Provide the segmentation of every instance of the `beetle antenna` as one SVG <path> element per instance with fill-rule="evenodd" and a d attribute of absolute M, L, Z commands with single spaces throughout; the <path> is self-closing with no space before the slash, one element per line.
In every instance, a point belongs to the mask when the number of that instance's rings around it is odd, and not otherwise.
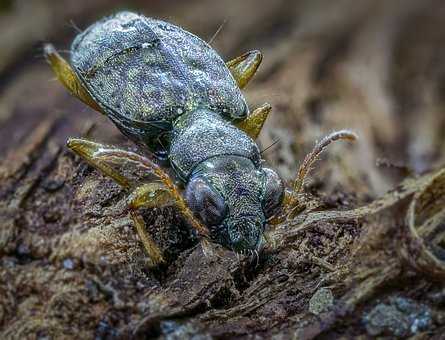
<path fill-rule="evenodd" d="M 295 181 L 292 194 L 294 195 L 300 192 L 303 186 L 305 178 L 306 178 L 314 163 L 325 149 L 329 145 L 334 141 L 341 140 L 356 141 L 358 138 L 357 134 L 349 130 L 341 130 L 339 131 L 335 131 L 326 136 L 320 141 L 316 143 L 316 144 L 310 153 L 306 155 L 303 162 L 299 168 L 297 177 Z"/>
<path fill-rule="evenodd" d="M 224 26 L 226 24 L 227 20 L 228 19 L 224 19 L 224 20 L 220 25 L 216 31 L 210 39 L 209 38 L 208 44 L 211 45 Z"/>

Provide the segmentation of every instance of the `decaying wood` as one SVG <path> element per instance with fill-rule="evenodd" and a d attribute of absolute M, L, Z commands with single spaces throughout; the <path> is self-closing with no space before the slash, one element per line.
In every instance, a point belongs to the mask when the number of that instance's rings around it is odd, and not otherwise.
<path fill-rule="evenodd" d="M 67 137 L 83 136 L 136 150 L 107 120 L 67 94 L 40 56 L 39 41 L 54 40 L 63 52 L 75 34 L 71 21 L 81 28 L 117 7 L 114 1 L 47 1 L 41 0 L 1 7 L 0 28 L 9 27 L 9 32 L 1 37 L 0 76 L 0 338 L 151 338 L 189 338 L 197 334 L 218 338 L 239 337 L 312 339 L 317 337 L 364 336 L 441 336 L 445 327 L 444 247 L 445 147 L 443 104 L 445 33 L 442 23 L 445 7 L 441 1 L 272 1 L 175 1 L 132 1 L 132 8 L 179 24 L 209 40 L 224 22 L 211 44 L 228 60 L 251 49 L 261 49 L 265 58 L 259 72 L 245 90 L 252 109 L 267 101 L 274 107 L 258 140 L 265 158 L 290 184 L 299 165 L 316 140 L 332 131 L 346 128 L 357 132 L 360 138 L 353 146 L 340 143 L 327 151 L 297 197 L 302 203 L 296 216 L 267 231 L 269 245 L 258 263 L 240 258 L 219 246 L 201 243 L 173 208 L 146 210 L 143 218 L 165 254 L 167 264 L 156 270 L 147 269 L 145 255 L 126 213 L 127 193 L 74 156 L 64 146 Z M 372 315 L 381 311 L 396 311 L 387 317 L 403 318 L 400 327 L 377 324 Z M 396 298 L 410 306 L 410 315 L 419 315 L 415 329 L 401 327 L 411 319 L 393 305 Z M 321 288 L 333 295 L 330 301 L 315 301 Z M 311 311 L 311 303 L 317 302 L 321 312 Z M 25 19 L 33 12 L 35 21 Z"/>

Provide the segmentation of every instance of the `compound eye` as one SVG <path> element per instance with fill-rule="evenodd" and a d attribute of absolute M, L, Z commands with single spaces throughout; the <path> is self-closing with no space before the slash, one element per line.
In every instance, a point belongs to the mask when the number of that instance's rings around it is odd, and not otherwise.
<path fill-rule="evenodd" d="M 272 217 L 276 212 L 280 206 L 284 197 L 284 185 L 282 180 L 277 173 L 272 170 L 268 168 L 263 168 L 264 173 L 266 177 L 265 182 L 263 201 L 262 200 L 263 210 L 266 218 Z"/>
<path fill-rule="evenodd" d="M 223 197 L 202 178 L 195 178 L 190 181 L 187 186 L 185 192 L 185 199 L 193 212 L 208 226 L 213 226 L 221 224 L 227 212 L 227 207 Z"/>

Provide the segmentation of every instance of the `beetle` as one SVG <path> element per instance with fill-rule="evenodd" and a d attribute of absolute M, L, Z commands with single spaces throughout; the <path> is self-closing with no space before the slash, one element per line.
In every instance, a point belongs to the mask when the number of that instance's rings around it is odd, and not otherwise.
<path fill-rule="evenodd" d="M 275 171 L 265 166 L 259 149 L 254 140 L 259 134 L 271 109 L 267 103 L 251 112 L 241 91 L 253 77 L 263 58 L 259 51 L 251 51 L 226 63 L 206 42 L 179 27 L 164 21 L 125 11 L 104 18 L 93 24 L 75 38 L 71 47 L 70 62 L 65 61 L 50 44 L 45 45 L 44 53 L 56 76 L 71 93 L 86 104 L 110 118 L 120 131 L 132 141 L 148 150 L 154 156 L 149 158 L 139 154 L 79 138 L 69 138 L 66 145 L 87 162 L 131 192 L 128 199 L 129 213 L 153 266 L 164 262 L 163 255 L 146 229 L 138 209 L 170 205 L 174 204 L 201 236 L 208 237 L 234 251 L 243 254 L 257 254 L 265 244 L 264 232 L 266 224 L 278 216 L 277 211 L 290 210 L 295 206 L 295 191 L 286 190 L 283 181 Z M 355 139 L 355 135 L 348 131 L 340 131 L 330 135 L 318 144 L 302 165 L 294 189 L 300 186 L 310 166 L 327 144 L 336 139 Z M 137 165 L 157 177 L 158 181 L 135 186 L 118 167 L 129 163 Z M 172 169 L 176 178 L 171 178 L 156 161 L 156 158 Z"/>

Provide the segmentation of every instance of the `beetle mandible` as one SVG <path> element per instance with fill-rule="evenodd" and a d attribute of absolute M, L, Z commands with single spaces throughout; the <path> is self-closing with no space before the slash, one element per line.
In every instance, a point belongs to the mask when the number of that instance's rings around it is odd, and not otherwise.
<path fill-rule="evenodd" d="M 238 253 L 257 254 L 266 243 L 263 234 L 267 222 L 274 218 L 278 211 L 291 211 L 295 204 L 295 190 L 299 190 L 310 166 L 326 145 L 337 139 L 355 139 L 355 135 L 347 130 L 333 133 L 318 143 L 302 164 L 293 191 L 285 189 L 283 182 L 275 171 L 264 166 L 259 149 L 255 141 L 271 109 L 270 104 L 265 104 L 251 113 L 241 91 L 253 76 L 262 60 L 261 52 L 251 51 L 226 63 L 208 44 L 196 36 L 172 24 L 130 12 L 121 12 L 97 21 L 76 37 L 72 44 L 70 62 L 65 61 L 49 43 L 44 48 L 46 57 L 58 78 L 73 95 L 94 109 L 109 117 L 122 133 L 137 144 L 147 148 L 155 157 L 171 167 L 181 185 L 177 186 L 158 164 L 150 159 L 136 153 L 78 138 L 70 138 L 66 145 L 90 164 L 131 192 L 128 200 L 129 212 L 146 251 L 154 266 L 163 262 L 163 255 L 147 231 L 138 209 L 158 206 L 175 205 L 201 236 L 209 236 L 217 242 Z M 116 165 L 133 163 L 158 177 L 161 181 L 135 186 Z"/>

